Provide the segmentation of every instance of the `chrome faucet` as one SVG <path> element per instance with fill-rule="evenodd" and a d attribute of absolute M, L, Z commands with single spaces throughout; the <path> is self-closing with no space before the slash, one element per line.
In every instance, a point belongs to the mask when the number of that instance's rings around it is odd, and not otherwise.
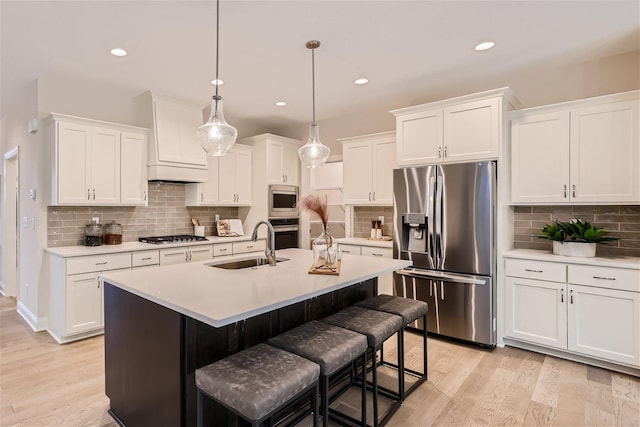
<path fill-rule="evenodd" d="M 269 222 L 262 220 L 255 225 L 252 235 L 251 240 L 255 242 L 258 236 L 258 229 L 261 224 L 265 224 L 269 231 L 267 238 L 266 246 L 265 251 L 265 255 L 268 261 L 270 266 L 276 266 L 275 237 L 275 232 L 273 226 Z"/>

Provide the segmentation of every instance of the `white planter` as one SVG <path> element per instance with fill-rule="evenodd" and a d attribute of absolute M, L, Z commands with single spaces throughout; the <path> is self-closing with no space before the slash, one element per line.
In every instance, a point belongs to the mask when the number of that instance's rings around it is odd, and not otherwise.
<path fill-rule="evenodd" d="M 557 255 L 569 256 L 574 257 L 595 257 L 596 253 L 596 243 L 565 242 L 553 241 L 553 253 Z"/>

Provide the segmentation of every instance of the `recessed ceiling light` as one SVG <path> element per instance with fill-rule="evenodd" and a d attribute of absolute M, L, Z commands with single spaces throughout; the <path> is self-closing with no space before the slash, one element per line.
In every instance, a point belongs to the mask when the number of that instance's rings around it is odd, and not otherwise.
<path fill-rule="evenodd" d="M 487 42 L 478 43 L 480 44 L 476 45 L 474 49 L 477 51 L 484 51 L 493 48 L 495 45 L 495 43 L 491 41 L 485 41 Z"/>
<path fill-rule="evenodd" d="M 279 107 L 282 107 L 287 105 L 287 102 L 283 101 L 279 101 L 275 102 L 275 105 Z"/>
<path fill-rule="evenodd" d="M 359 85 L 363 85 L 368 83 L 370 81 L 366 78 L 359 78 L 354 81 L 354 84 Z"/>
<path fill-rule="evenodd" d="M 109 52 L 113 55 L 119 57 L 123 57 L 127 55 L 127 51 L 123 50 L 125 49 L 118 48 L 114 48 Z"/>
<path fill-rule="evenodd" d="M 212 79 L 210 83 L 215 86 L 220 86 L 224 84 L 224 81 L 220 79 L 214 79 L 213 81 Z"/>

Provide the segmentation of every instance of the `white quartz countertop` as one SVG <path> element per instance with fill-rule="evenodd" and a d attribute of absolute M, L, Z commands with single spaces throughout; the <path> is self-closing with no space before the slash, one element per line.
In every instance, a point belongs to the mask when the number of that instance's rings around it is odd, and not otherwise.
<path fill-rule="evenodd" d="M 161 249 L 178 247 L 237 242 L 252 240 L 250 235 L 243 236 L 230 237 L 208 236 L 206 241 L 199 241 L 178 243 L 166 244 L 153 244 L 138 242 L 126 242 L 116 245 L 104 245 L 92 247 L 82 246 L 49 247 L 44 250 L 53 255 L 64 257 L 70 257 L 105 254 L 114 253 Z"/>
<path fill-rule="evenodd" d="M 364 246 L 377 247 L 392 248 L 393 246 L 391 240 L 387 241 L 381 240 L 371 240 L 364 238 L 349 237 L 345 238 L 336 239 L 339 243 L 344 244 L 348 244 Z"/>
<path fill-rule="evenodd" d="M 557 262 L 561 262 L 569 264 L 575 264 L 601 266 L 620 268 L 633 269 L 640 270 L 640 257 L 622 257 L 600 256 L 592 257 L 588 258 L 584 257 L 572 257 L 556 255 L 548 251 L 529 249 L 514 249 L 508 251 L 503 254 L 503 258 L 524 259 Z"/>
<path fill-rule="evenodd" d="M 256 256 L 236 256 L 217 261 L 193 262 L 148 269 L 106 273 L 100 277 L 106 282 L 151 301 L 215 327 L 220 327 L 340 289 L 412 265 L 409 261 L 343 254 L 340 276 L 307 274 L 312 262 L 312 251 L 303 249 L 284 249 L 277 251 L 277 258 L 290 258 L 274 267 L 267 265 L 258 267 L 233 270 L 212 267 L 208 265 L 226 262 L 232 259 L 248 259 Z"/>

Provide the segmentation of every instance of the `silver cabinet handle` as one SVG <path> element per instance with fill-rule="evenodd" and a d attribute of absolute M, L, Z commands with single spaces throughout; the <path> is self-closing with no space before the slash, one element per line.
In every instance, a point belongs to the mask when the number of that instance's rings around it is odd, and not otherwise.
<path fill-rule="evenodd" d="M 219 249 L 220 252 L 224 252 L 228 250 L 228 248 L 223 248 Z"/>
<path fill-rule="evenodd" d="M 203 202 L 203 193 L 201 193 L 201 197 L 200 201 Z"/>
<path fill-rule="evenodd" d="M 448 147 L 446 145 L 444 148 L 444 156 L 445 158 L 448 156 L 447 149 L 448 151 Z"/>
<path fill-rule="evenodd" d="M 253 248 L 255 246 L 253 245 L 247 245 L 246 248 L 249 249 Z"/>
<path fill-rule="evenodd" d="M 564 198 L 567 198 L 567 186 L 565 183 L 564 188 Z"/>
<path fill-rule="evenodd" d="M 375 191 L 371 194 L 373 194 L 373 201 L 377 200 L 376 199 L 375 193 L 376 195 Z"/>
<path fill-rule="evenodd" d="M 573 298 L 573 290 L 571 290 L 570 293 L 570 303 L 572 304 L 574 303 Z"/>
<path fill-rule="evenodd" d="M 87 189 L 87 200 L 90 200 L 90 189 Z"/>
<path fill-rule="evenodd" d="M 542 273 L 544 271 L 542 270 L 537 270 L 529 269 L 525 269 L 526 273 L 527 272 Z"/>
<path fill-rule="evenodd" d="M 442 158 L 442 150 L 439 146 L 438 151 L 438 158 Z"/>
<path fill-rule="evenodd" d="M 607 280 L 611 281 L 615 281 L 617 279 L 613 277 L 597 276 L 593 276 L 594 279 Z"/>
<path fill-rule="evenodd" d="M 93 189 L 93 200 L 97 199 L 96 198 L 95 189 Z"/>
<path fill-rule="evenodd" d="M 373 193 L 369 192 L 368 197 L 369 201 L 372 201 L 372 194 Z"/>
<path fill-rule="evenodd" d="M 351 253 L 351 251 L 342 249 L 342 251 L 341 249 L 342 253 Z"/>
<path fill-rule="evenodd" d="M 574 197 L 575 199 L 576 195 L 576 186 L 574 183 L 572 186 L 572 197 Z"/>
<path fill-rule="evenodd" d="M 107 265 L 108 263 L 108 261 L 104 261 L 106 262 L 98 262 L 94 264 L 96 265 Z"/>
<path fill-rule="evenodd" d="M 384 254 L 375 253 L 370 254 L 373 256 L 382 257 L 383 255 Z"/>
<path fill-rule="evenodd" d="M 563 304 L 564 301 L 564 289 L 561 289 L 561 293 L 560 300 Z"/>
<path fill-rule="evenodd" d="M 145 257 L 141 258 L 141 260 L 150 260 L 153 258 L 151 257 Z"/>
<path fill-rule="evenodd" d="M 144 196 L 143 200 L 146 201 L 147 199 L 147 192 L 146 190 L 143 192 Z"/>

